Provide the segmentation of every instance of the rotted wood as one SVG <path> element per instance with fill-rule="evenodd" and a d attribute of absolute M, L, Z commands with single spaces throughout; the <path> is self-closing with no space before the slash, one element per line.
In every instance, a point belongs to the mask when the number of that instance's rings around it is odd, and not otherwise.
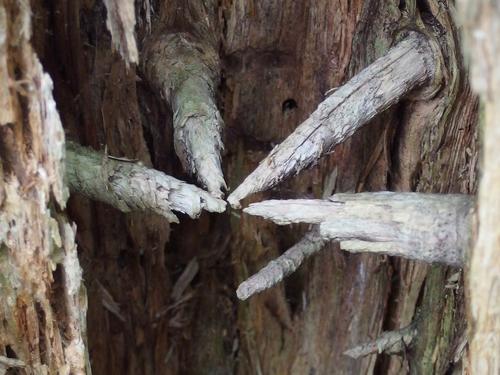
<path fill-rule="evenodd" d="M 0 373 L 33 375 L 48 374 L 91 374 L 86 343 L 86 323 L 87 299 L 75 242 L 76 227 L 63 213 L 68 195 L 64 182 L 64 133 L 53 95 L 53 82 L 42 66 L 31 44 L 33 36 L 32 11 L 31 2 L 1 1 L 0 6 L 0 99 L 5 106 L 0 111 L 0 228 L 0 321 Z"/>
<path fill-rule="evenodd" d="M 321 156 L 331 151 L 334 147 L 348 138 L 357 130 L 383 111 L 395 104 L 414 90 L 428 84 L 426 95 L 432 96 L 441 81 L 439 53 L 423 35 L 412 31 L 408 36 L 392 48 L 388 52 L 352 78 L 343 86 L 334 90 L 302 124 L 286 139 L 274 149 L 228 198 L 228 202 L 234 207 L 239 207 L 242 199 L 253 193 L 271 188 L 286 178 L 317 162 Z"/>
<path fill-rule="evenodd" d="M 107 203 L 124 212 L 137 211 L 150 211 L 163 216 L 171 222 L 179 223 L 173 211 L 181 212 L 195 218 L 199 216 L 204 209 L 210 212 L 221 212 L 225 210 L 226 203 L 194 185 L 188 184 L 154 169 L 148 168 L 132 160 L 120 159 L 85 148 L 73 142 L 68 142 L 66 150 L 66 174 L 69 187 L 71 191 L 80 193 L 92 199 Z"/>

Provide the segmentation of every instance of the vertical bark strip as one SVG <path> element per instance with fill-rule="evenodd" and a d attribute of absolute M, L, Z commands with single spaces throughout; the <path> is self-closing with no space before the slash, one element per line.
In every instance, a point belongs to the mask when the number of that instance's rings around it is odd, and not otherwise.
<path fill-rule="evenodd" d="M 106 25 L 111 34 L 112 39 L 114 46 L 118 51 L 127 64 L 134 63 L 138 63 L 139 59 L 137 45 L 134 32 L 136 23 L 135 14 L 135 9 L 134 0 L 103 0 L 107 9 L 107 18 Z"/>
<path fill-rule="evenodd" d="M 500 374 L 500 231 L 499 227 L 500 217 L 500 155 L 499 151 L 500 139 L 500 68 L 498 64 L 500 57 L 500 4 L 496 1 L 479 0 L 472 2 L 459 1 L 459 5 L 464 26 L 465 45 L 471 64 L 471 80 L 473 87 L 480 95 L 484 109 L 481 125 L 482 162 L 481 167 L 482 172 L 478 193 L 477 238 L 471 255 L 469 271 L 470 292 L 471 334 L 470 352 L 472 373 L 483 374 Z"/>
<path fill-rule="evenodd" d="M 0 357 L 0 372 L 21 367 L 23 374 L 31 375 L 48 374 L 71 374 L 82 375 L 90 372 L 86 348 L 86 296 L 75 244 L 75 228 L 60 211 L 65 208 L 68 193 L 64 183 L 64 162 L 65 138 L 61 122 L 52 93 L 52 80 L 44 71 L 31 45 L 32 31 L 32 12 L 29 2 L 5 1 L 0 3 L 0 46 L 2 58 L 8 61 L 7 69 L 0 69 L 0 81 L 9 84 L 8 94 L 14 116 L 0 126 L 1 187 L 0 202 L 0 291 L 2 303 L 0 309 Z"/>

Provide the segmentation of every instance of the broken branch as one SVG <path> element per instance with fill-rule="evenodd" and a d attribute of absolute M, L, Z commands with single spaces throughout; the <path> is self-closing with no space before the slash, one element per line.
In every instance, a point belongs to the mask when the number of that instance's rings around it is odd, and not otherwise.
<path fill-rule="evenodd" d="M 415 89 L 430 83 L 435 83 L 439 81 L 437 54 L 426 37 L 413 31 L 408 37 L 393 47 L 383 56 L 370 65 L 325 99 L 311 115 L 293 133 L 274 149 L 228 198 L 228 202 L 234 207 L 238 208 L 242 199 L 253 193 L 265 190 L 276 185 L 284 179 L 315 163 L 323 155 L 327 153 L 380 113 L 399 101 Z M 435 93 L 435 87 L 428 87 L 427 94 Z"/>
<path fill-rule="evenodd" d="M 143 69 L 149 82 L 161 95 L 171 107 L 173 112 L 174 144 L 176 152 L 182 163 L 185 170 L 197 176 L 201 184 L 206 187 L 208 191 L 218 198 L 222 197 L 222 190 L 227 188 L 224 179 L 221 166 L 220 153 L 223 148 L 221 133 L 223 121 L 216 104 L 215 95 L 215 89 L 220 78 L 219 56 L 214 48 L 208 43 L 196 40 L 189 33 L 174 33 L 161 35 L 148 43 L 144 51 Z"/>
<path fill-rule="evenodd" d="M 403 352 L 411 343 L 417 334 L 417 328 L 412 324 L 399 330 L 383 332 L 377 339 L 368 342 L 354 347 L 344 352 L 343 354 L 352 358 L 356 359 L 375 353 L 397 354 Z"/>
<path fill-rule="evenodd" d="M 423 261 L 429 263 L 442 263 L 454 266 L 463 266 L 466 251 L 469 247 L 473 201 L 469 195 L 378 192 L 380 193 L 337 194 L 326 200 L 272 200 L 251 204 L 244 212 L 269 219 L 278 224 L 304 223 L 319 224 L 319 233 L 324 239 L 340 241 L 341 249 L 351 252 L 368 252 L 396 256 Z"/>
<path fill-rule="evenodd" d="M 166 217 L 170 222 L 179 222 L 173 211 L 183 212 L 193 218 L 198 217 L 203 209 L 212 212 L 224 212 L 226 203 L 222 200 L 215 198 L 207 192 L 195 186 L 181 181 L 156 170 L 148 168 L 136 163 L 112 159 L 106 155 L 67 141 L 66 156 L 66 175 L 69 187 L 71 191 L 80 193 L 92 199 L 107 203 L 124 212 L 140 210 L 151 211 Z"/>
<path fill-rule="evenodd" d="M 319 234 L 317 230 L 312 230 L 305 235 L 301 240 L 279 257 L 269 263 L 257 273 L 239 285 L 236 293 L 240 300 L 245 300 L 251 296 L 275 285 L 281 281 L 287 276 L 296 271 L 305 259 L 322 249 L 326 241 Z"/>

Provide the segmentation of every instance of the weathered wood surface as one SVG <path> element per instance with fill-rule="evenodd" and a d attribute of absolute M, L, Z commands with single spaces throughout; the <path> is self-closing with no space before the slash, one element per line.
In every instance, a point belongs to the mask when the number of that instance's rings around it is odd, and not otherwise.
<path fill-rule="evenodd" d="M 423 35 L 413 32 L 404 39 L 338 89 L 334 89 L 310 116 L 296 130 L 274 149 L 228 198 L 228 202 L 235 207 L 240 207 L 240 200 L 253 193 L 268 189 L 276 185 L 286 178 L 317 162 L 320 157 L 332 151 L 335 146 L 344 141 L 365 124 L 391 106 L 397 103 L 409 93 L 425 84 L 436 86 L 440 81 L 439 53 L 431 47 L 431 42 Z M 431 92 L 435 91 L 437 87 L 432 87 Z"/>
<path fill-rule="evenodd" d="M 339 241 L 341 249 L 351 252 L 365 252 L 395 256 L 432 263 L 442 263 L 453 266 L 463 266 L 466 253 L 470 246 L 472 227 L 473 204 L 472 197 L 467 195 L 378 192 L 379 193 L 335 194 L 327 200 L 270 200 L 252 204 L 243 211 L 249 214 L 263 217 L 281 225 L 296 223 L 318 224 L 319 234 L 323 239 Z"/>
<path fill-rule="evenodd" d="M 500 57 L 500 6 L 498 2 L 480 0 L 472 2 L 459 1 L 458 4 L 464 28 L 466 52 L 469 57 L 471 65 L 471 80 L 473 88 L 478 92 L 481 98 L 483 109 L 480 126 L 482 151 L 481 170 L 482 171 L 478 194 L 478 205 L 476 242 L 471 255 L 468 273 L 470 302 L 471 334 L 470 348 L 471 370 L 472 374 L 500 374 L 500 224 L 500 155 L 499 151 L 500 139 L 500 69 L 497 62 Z"/>
<path fill-rule="evenodd" d="M 144 167 L 133 160 L 123 160 L 79 146 L 70 141 L 67 146 L 66 173 L 68 184 L 71 191 L 80 193 L 92 199 L 109 204 L 123 212 L 140 211 L 147 211 L 156 213 L 163 216 L 171 222 L 179 223 L 174 211 L 186 214 L 193 218 L 198 218 L 203 209 L 212 212 L 221 212 L 225 210 L 226 203 L 222 200 L 215 198 L 204 190 L 153 169 Z"/>
<path fill-rule="evenodd" d="M 136 22 L 134 0 L 104 0 L 107 12 L 106 25 L 112 37 L 113 46 L 121 55 L 128 65 L 132 63 L 138 64 L 139 60 L 139 54 L 135 37 L 135 26 Z"/>
<path fill-rule="evenodd" d="M 443 373 L 461 368 L 461 355 L 456 362 L 454 349 L 463 336 L 463 289 L 460 276 L 454 288 L 446 287 L 458 271 L 384 256 L 346 254 L 329 245 L 278 286 L 241 304 L 234 296 L 236 285 L 304 237 L 302 227 L 289 229 L 232 211 L 227 215 L 201 215 L 199 221 L 182 220 L 171 233 L 167 221 L 157 215 L 123 214 L 105 205 L 74 196 L 69 204 L 72 217 L 77 221 L 80 256 L 89 293 L 89 342 L 94 374 L 165 374 L 218 372 L 246 374 L 289 373 L 399 374 L 408 372 L 408 362 L 415 373 Z M 244 0 L 228 1 L 168 0 L 137 3 L 137 41 L 140 52 L 149 37 L 149 20 L 154 34 L 159 27 L 210 39 L 221 57 L 221 84 L 215 92 L 225 124 L 225 152 L 222 164 L 229 186 L 235 188 L 274 147 L 280 143 L 326 99 L 325 93 L 332 87 L 339 87 L 390 49 L 401 30 L 417 30 L 439 44 L 445 59 L 442 90 L 431 100 L 401 102 L 385 111 L 319 161 L 317 166 L 281 183 L 276 189 L 257 194 L 255 199 L 300 198 L 321 197 L 331 173 L 337 170 L 336 193 L 386 190 L 474 194 L 477 154 L 475 135 L 477 104 L 467 85 L 461 61 L 459 40 L 446 1 L 340 1 Z M 173 150 L 172 116 L 164 102 L 151 93 L 139 70 L 127 69 L 122 57 L 113 52 L 112 41 L 106 26 L 106 8 L 101 1 L 71 2 L 56 0 L 48 2 L 33 2 L 37 34 L 33 42 L 55 82 L 57 103 L 67 132 L 81 143 L 100 150 L 107 144 L 109 154 L 141 160 L 144 164 L 186 181 Z M 400 356 L 370 355 L 355 361 L 341 354 L 347 349 L 378 336 L 383 331 L 396 330 L 411 323 L 417 308 L 424 309 L 428 318 L 419 321 L 416 341 Z M 196 255 L 200 270 L 176 303 L 172 296 L 172 287 Z"/>

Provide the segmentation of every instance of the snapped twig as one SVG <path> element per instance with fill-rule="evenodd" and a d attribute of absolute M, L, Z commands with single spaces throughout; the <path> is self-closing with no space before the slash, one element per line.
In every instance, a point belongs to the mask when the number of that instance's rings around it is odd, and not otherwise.
<path fill-rule="evenodd" d="M 371 354 L 378 353 L 395 354 L 403 352 L 406 348 L 410 346 L 417 334 L 417 330 L 413 323 L 399 330 L 383 332 L 381 335 L 374 340 L 358 345 L 344 352 L 343 354 L 352 358 L 357 359 Z"/>

